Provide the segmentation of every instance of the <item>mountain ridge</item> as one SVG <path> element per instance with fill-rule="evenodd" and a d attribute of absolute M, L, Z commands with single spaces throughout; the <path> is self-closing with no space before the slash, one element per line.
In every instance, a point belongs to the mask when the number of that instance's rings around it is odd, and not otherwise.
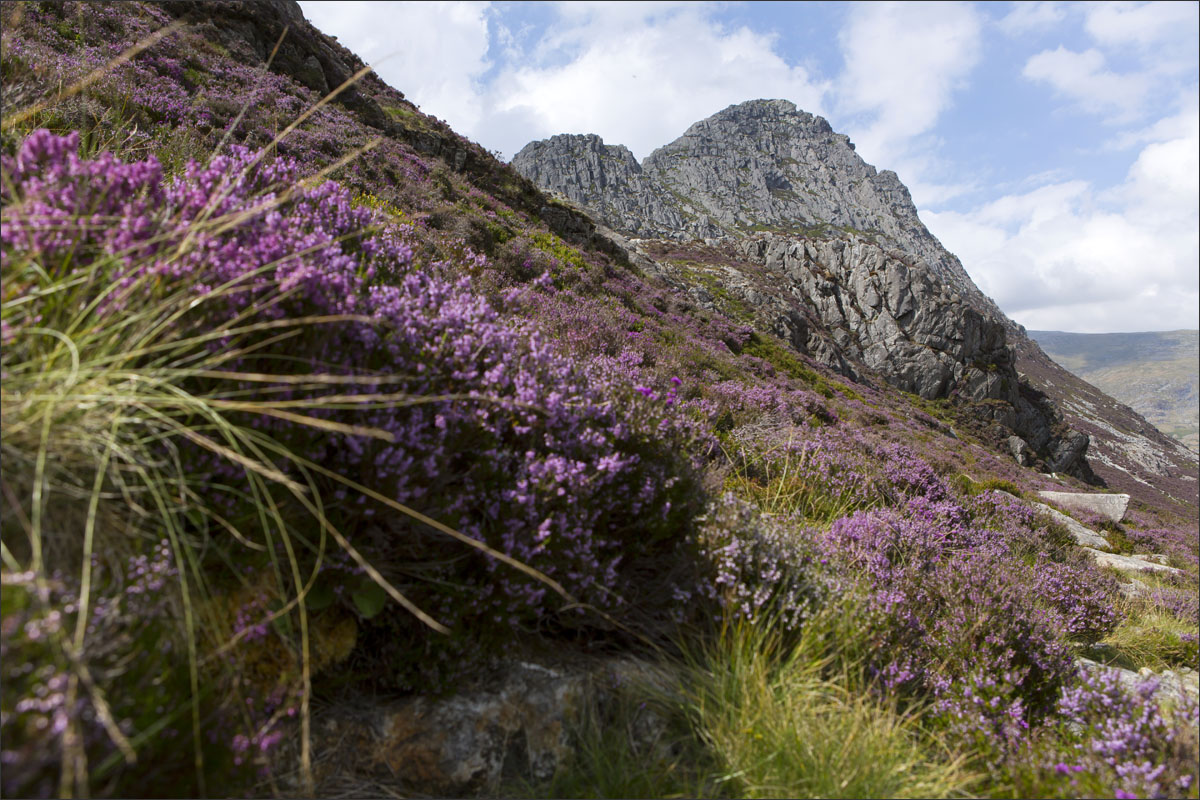
<path fill-rule="evenodd" d="M 758 313 L 760 323 L 796 348 L 853 379 L 873 370 L 898 387 L 929 399 L 963 395 L 995 428 L 991 438 L 1021 462 L 1095 478 L 1085 453 L 1092 452 L 1100 480 L 1114 487 L 1141 486 L 1185 502 L 1194 494 L 1192 453 L 1121 405 L 1055 363 L 973 283 L 963 266 L 922 224 L 907 189 L 896 174 L 864 163 L 847 136 L 835 132 L 827 121 L 783 100 L 753 100 L 728 107 L 688 127 L 682 135 L 638 162 L 624 145 L 608 145 L 596 134 L 562 134 L 526 145 L 511 161 L 520 173 L 624 235 L 633 250 L 649 255 L 648 241 L 671 241 L 720 249 L 744 267 L 720 285 Z M 859 254 L 834 264 L 846 250 Z M 765 269 L 774 278 L 748 277 Z M 900 296 L 919 287 L 907 304 Z M 694 287 L 703 298 L 712 288 Z M 879 281 L 880 267 L 893 273 Z"/>

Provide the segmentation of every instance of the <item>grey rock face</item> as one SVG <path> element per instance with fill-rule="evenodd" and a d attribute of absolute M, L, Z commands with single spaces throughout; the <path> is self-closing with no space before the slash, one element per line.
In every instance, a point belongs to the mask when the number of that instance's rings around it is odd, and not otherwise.
<path fill-rule="evenodd" d="M 866 365 L 897 387 L 929 399 L 946 396 L 956 386 L 974 399 L 1001 399 L 1016 403 L 1016 381 L 1002 326 L 958 302 L 924 268 L 866 239 L 801 239 L 773 234 L 760 234 L 741 240 L 735 247 L 741 256 L 780 276 L 792 295 L 807 304 L 816 314 L 824 330 L 833 332 L 841 356 L 848 356 Z M 803 336 L 805 352 L 815 349 L 801 330 L 789 330 L 794 345 Z M 780 320 L 779 327 L 788 328 L 788 320 Z"/>
<path fill-rule="evenodd" d="M 957 258 L 946 251 L 920 221 L 908 191 L 893 171 L 878 171 L 860 158 L 847 136 L 835 133 L 825 119 L 802 111 L 786 100 L 756 100 L 732 106 L 695 124 L 673 142 L 652 152 L 640 166 L 626 147 L 605 145 L 599 137 L 562 135 L 527 145 L 513 158 L 513 167 L 542 187 L 555 191 L 595 212 L 607 226 L 638 237 L 675 239 L 736 237 L 763 229 L 797 234 L 858 233 L 871 236 L 924 262 L 939 280 L 989 315 L 1000 316 L 998 308 L 973 285 Z"/>
<path fill-rule="evenodd" d="M 604 224 L 633 236 L 666 238 L 665 231 L 690 231 L 699 237 L 719 235 L 721 230 L 710 226 L 693 227 L 678 207 L 678 203 L 660 183 L 645 172 L 627 147 L 605 145 L 598 135 L 557 135 L 548 140 L 529 144 L 514 157 L 513 165 L 520 173 L 540 186 L 547 188 L 592 211 Z"/>
<path fill-rule="evenodd" d="M 421 697 L 357 707 L 339 704 L 316 716 L 314 727 L 314 748 L 320 762 L 333 766 L 331 774 L 317 776 L 320 782 L 349 777 L 394 783 L 399 792 L 451 797 L 495 795 L 503 778 L 540 782 L 549 779 L 560 766 L 571 759 L 577 746 L 575 727 L 616 700 L 623 687 L 632 684 L 668 687 L 667 677 L 646 663 L 623 659 L 581 668 L 552 668 L 519 660 L 503 665 L 501 678 L 490 685 L 478 686 L 443 698 Z M 650 753 L 664 746 L 665 721 L 648 709 L 641 709 L 627 732 L 636 751 Z M 359 775 L 338 775 L 347 766 Z"/>
<path fill-rule="evenodd" d="M 1007 438 L 1007 442 L 1010 452 L 1014 459 L 1022 466 L 1029 466 L 1033 463 L 1032 452 L 1027 442 L 1019 436 L 1014 435 Z"/>

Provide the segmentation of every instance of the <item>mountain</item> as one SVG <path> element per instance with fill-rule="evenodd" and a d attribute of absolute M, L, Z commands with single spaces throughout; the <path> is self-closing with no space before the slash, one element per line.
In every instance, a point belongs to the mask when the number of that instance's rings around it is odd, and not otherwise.
<path fill-rule="evenodd" d="M 1200 450 L 1200 396 L 1197 391 L 1200 372 L 1200 332 L 1192 329 L 1166 332 L 1083 334 L 1054 331 L 1031 331 L 1027 332 L 1051 358 L 1071 372 L 1134 409 L 1163 432 L 1183 442 L 1194 451 Z"/>
<path fill-rule="evenodd" d="M 960 263 L 922 224 L 907 190 L 893 171 L 878 171 L 858 156 L 850 139 L 833 131 L 828 122 L 783 100 L 757 100 L 735 105 L 691 126 L 682 136 L 637 162 L 626 147 L 606 144 L 596 135 L 561 135 L 526 145 L 512 160 L 517 171 L 630 239 L 629 246 L 651 263 L 654 271 L 690 291 L 702 303 L 753 322 L 844 375 L 860 381 L 876 374 L 892 385 L 928 400 L 963 399 L 994 444 L 1008 448 L 1019 462 L 1055 472 L 1067 472 L 1126 491 L 1136 486 L 1172 502 L 1195 504 L 1196 464 L 1192 454 L 1127 408 L 1062 368 L 975 286 Z"/>
<path fill-rule="evenodd" d="M 703 122 L 643 163 L 593 137 L 560 137 L 528 147 L 515 162 L 545 189 L 415 105 L 287 0 L 103 2 L 0 3 L 0 231 L 0 545 L 0 794 L 7 796 L 1115 796 L 1187 796 L 1196 789 L 1195 705 L 1158 701 L 1196 688 L 1197 468 L 1135 412 L 1058 366 L 986 299 L 922 225 L 899 178 L 861 163 L 848 140 L 785 101 L 750 101 Z"/>

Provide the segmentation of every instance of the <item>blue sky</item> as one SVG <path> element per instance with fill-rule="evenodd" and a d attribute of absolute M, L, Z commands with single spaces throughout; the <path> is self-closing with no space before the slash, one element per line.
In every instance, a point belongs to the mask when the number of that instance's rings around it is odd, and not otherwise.
<path fill-rule="evenodd" d="M 972 277 L 1011 317 L 1028 328 L 1094 332 L 1197 328 L 1200 299 L 1200 108 L 1198 101 L 1200 3 L 884 3 L 478 2 L 362 3 L 300 1 L 308 19 L 375 66 L 380 75 L 421 107 L 507 159 L 529 141 L 560 133 L 598 133 L 607 143 L 628 145 L 639 159 L 677 137 L 692 123 L 737 102 L 763 97 L 789 99 L 850 135 L 863 159 L 881 169 L 894 169 L 909 187 L 925 224 L 963 263 Z"/>

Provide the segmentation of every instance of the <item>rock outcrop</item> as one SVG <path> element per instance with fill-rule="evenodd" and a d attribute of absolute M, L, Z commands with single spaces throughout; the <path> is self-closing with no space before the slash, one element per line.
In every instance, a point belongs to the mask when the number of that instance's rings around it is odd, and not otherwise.
<path fill-rule="evenodd" d="M 1111 546 L 1105 537 L 1097 532 L 1090 529 L 1071 517 L 1045 504 L 1033 502 L 1032 506 L 1051 520 L 1063 526 L 1074 539 L 1077 545 L 1090 549 L 1094 553 L 1111 550 Z"/>
<path fill-rule="evenodd" d="M 811 235 L 857 232 L 883 239 L 912 258 L 923 261 L 941 282 L 997 317 L 1000 310 L 973 285 L 958 259 L 946 251 L 921 223 L 908 191 L 893 171 L 876 169 L 861 159 L 847 136 L 835 133 L 825 119 L 802 111 L 786 100 L 756 100 L 732 106 L 694 124 L 679 139 L 652 152 L 640 166 L 626 147 L 605 145 L 598 136 L 557 136 L 527 145 L 513 158 L 513 167 L 542 187 L 559 193 L 595 213 L 604 224 L 637 237 L 674 239 L 739 237 L 761 229 Z"/>
<path fill-rule="evenodd" d="M 1119 523 L 1124 519 L 1130 498 L 1129 494 L 1111 494 L 1041 491 L 1037 494 L 1045 500 L 1070 510 L 1094 514 L 1115 523 Z"/>
<path fill-rule="evenodd" d="M 580 727 L 589 719 L 600 719 L 628 686 L 652 686 L 663 690 L 668 684 L 665 675 L 644 663 L 624 658 L 595 664 L 553 667 L 519 660 L 500 665 L 493 680 L 442 699 L 424 696 L 358 706 L 342 705 L 317 714 L 314 727 L 314 748 L 319 763 L 328 764 L 329 776 L 318 775 L 318 780 L 338 777 L 350 763 L 354 773 L 394 787 L 398 792 L 451 797 L 495 795 L 503 781 L 546 782 L 575 755 Z M 650 752 L 661 746 L 666 722 L 649 708 L 640 709 L 628 733 L 634 751 Z"/>
<path fill-rule="evenodd" d="M 735 246 L 740 255 L 778 275 L 791 294 L 814 309 L 824 331 L 831 334 L 841 354 L 861 362 L 895 386 L 928 399 L 944 397 L 955 387 L 974 400 L 995 399 L 1018 403 L 1017 382 L 1002 326 L 963 304 L 919 264 L 895 250 L 887 250 L 864 238 L 816 239 L 760 234 L 742 240 Z M 789 319 L 781 319 L 776 327 L 787 329 L 788 340 L 802 352 L 814 352 L 813 333 L 797 330 Z"/>
<path fill-rule="evenodd" d="M 515 156 L 512 166 L 535 183 L 586 209 L 604 224 L 629 237 L 635 250 L 648 239 L 700 243 L 721 252 L 719 282 L 723 290 L 749 311 L 756 326 L 787 341 L 794 348 L 856 381 L 870 373 L 926 399 L 958 397 L 979 403 L 979 413 L 1012 435 L 1002 438 L 1021 463 L 1096 481 L 1086 461 L 1089 436 L 1069 429 L 1046 397 L 1022 383 L 1007 339 L 1012 324 L 971 281 L 958 259 L 944 249 L 920 221 L 908 191 L 892 171 L 878 172 L 857 155 L 848 137 L 835 133 L 826 121 L 782 100 L 757 100 L 730 107 L 691 126 L 678 140 L 658 149 L 639 164 L 627 147 L 608 145 L 595 135 L 562 135 L 528 145 Z M 714 305 L 712 294 L 703 287 L 690 287 L 700 305 Z M 655 269 L 666 278 L 687 283 L 669 262 Z"/>

